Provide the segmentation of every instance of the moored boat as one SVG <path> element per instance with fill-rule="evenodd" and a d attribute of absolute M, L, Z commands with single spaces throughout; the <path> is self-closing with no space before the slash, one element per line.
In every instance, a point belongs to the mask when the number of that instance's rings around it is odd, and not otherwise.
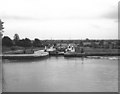
<path fill-rule="evenodd" d="M 58 52 L 58 55 L 64 55 L 65 52 Z"/>
<path fill-rule="evenodd" d="M 87 55 L 85 53 L 81 53 L 71 52 L 68 52 L 64 53 L 64 56 L 67 57 L 83 57 Z"/>
<path fill-rule="evenodd" d="M 82 57 L 86 56 L 86 55 L 83 49 L 80 50 L 80 52 L 77 52 L 75 48 L 76 47 L 70 46 L 68 46 L 67 50 L 66 48 L 66 53 L 64 53 L 64 56 L 67 57 Z"/>
<path fill-rule="evenodd" d="M 58 55 L 58 53 L 55 47 L 53 46 L 51 46 L 51 47 L 47 49 L 46 47 L 46 52 L 48 52 L 50 56 L 51 55 Z"/>
<path fill-rule="evenodd" d="M 36 51 L 32 54 L 3 54 L 1 55 L 2 59 L 17 59 L 15 60 L 20 59 L 31 59 L 42 58 L 48 56 L 50 54 L 47 52 L 42 51 L 44 50 L 38 50 L 40 51 Z"/>

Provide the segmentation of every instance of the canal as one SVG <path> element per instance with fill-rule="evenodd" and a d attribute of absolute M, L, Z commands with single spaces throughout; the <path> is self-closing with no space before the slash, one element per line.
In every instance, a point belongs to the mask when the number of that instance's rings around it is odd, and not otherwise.
<path fill-rule="evenodd" d="M 118 61 L 117 57 L 98 57 L 78 58 L 66 58 L 62 56 L 58 57 L 47 57 L 49 58 L 39 60 L 23 61 L 3 60 L 3 91 L 6 92 L 117 92 L 118 90 Z"/>

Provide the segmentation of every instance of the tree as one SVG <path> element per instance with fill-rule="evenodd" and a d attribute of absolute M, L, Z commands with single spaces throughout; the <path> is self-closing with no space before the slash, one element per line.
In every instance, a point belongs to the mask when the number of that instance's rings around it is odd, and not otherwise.
<path fill-rule="evenodd" d="M 3 34 L 3 29 L 4 29 L 3 25 L 4 21 L 3 23 L 0 19 L 0 38 L 2 38 Z"/>
<path fill-rule="evenodd" d="M 31 40 L 27 38 L 23 39 L 22 39 L 17 42 L 18 43 L 17 46 L 26 47 L 31 47 L 32 45 Z"/>
<path fill-rule="evenodd" d="M 27 38 L 25 38 L 24 41 L 24 47 L 31 47 L 32 45 L 31 40 Z"/>
<path fill-rule="evenodd" d="M 14 37 L 14 43 L 17 47 L 19 45 L 19 41 L 20 39 L 18 34 L 15 34 Z"/>
<path fill-rule="evenodd" d="M 93 41 L 92 40 L 91 45 L 93 48 L 97 48 L 97 44 L 96 46 L 95 41 Z"/>
<path fill-rule="evenodd" d="M 83 46 L 83 41 L 80 41 L 79 45 L 82 46 Z"/>
<path fill-rule="evenodd" d="M 14 36 L 14 40 L 15 40 L 19 41 L 20 39 L 18 34 L 15 34 Z"/>
<path fill-rule="evenodd" d="M 40 47 L 41 45 L 41 41 L 39 39 L 35 38 L 33 42 L 33 46 L 36 47 Z"/>
<path fill-rule="evenodd" d="M 13 46 L 13 42 L 12 41 L 8 36 L 4 36 L 2 39 L 2 46 L 6 46 L 9 47 Z"/>
<path fill-rule="evenodd" d="M 4 29 L 3 25 L 4 21 L 3 23 L 0 19 L 0 30 Z"/>
<path fill-rule="evenodd" d="M 90 41 L 87 37 L 86 40 L 86 41 Z"/>
<path fill-rule="evenodd" d="M 2 47 L 2 42 L 3 30 L 4 29 L 3 25 L 4 21 L 3 23 L 1 20 L 0 18 L 0 54 L 2 54 L 2 49 L 1 45 Z"/>
<path fill-rule="evenodd" d="M 25 47 L 24 46 L 24 39 L 20 40 L 16 43 L 18 43 L 17 46 Z"/>
<path fill-rule="evenodd" d="M 0 38 L 2 38 L 3 34 L 1 30 L 0 33 Z"/>
<path fill-rule="evenodd" d="M 104 40 L 100 40 L 99 46 L 102 47 L 104 47 Z"/>

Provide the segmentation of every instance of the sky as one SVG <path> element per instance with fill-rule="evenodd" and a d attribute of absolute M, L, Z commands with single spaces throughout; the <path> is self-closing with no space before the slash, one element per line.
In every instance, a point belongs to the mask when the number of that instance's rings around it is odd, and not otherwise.
<path fill-rule="evenodd" d="M 0 0 L 1 3 L 0 8 L 0 18 L 4 23 L 4 36 L 8 36 L 13 39 L 14 34 L 18 34 L 21 39 L 26 37 L 31 39 L 38 38 L 42 40 L 45 39 L 87 39 L 85 38 L 94 39 L 118 39 L 118 4 L 119 0 Z"/>

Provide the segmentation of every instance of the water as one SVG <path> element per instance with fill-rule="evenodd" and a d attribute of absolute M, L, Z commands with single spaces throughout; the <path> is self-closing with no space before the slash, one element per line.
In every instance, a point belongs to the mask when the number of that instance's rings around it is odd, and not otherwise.
<path fill-rule="evenodd" d="M 7 60 L 3 61 L 3 79 L 4 77 L 3 84 L 3 91 L 12 92 L 16 91 L 17 92 L 117 92 L 118 90 L 118 60 L 114 58 L 110 57 L 111 58 L 94 58 L 96 57 L 90 58 L 92 57 L 81 59 L 83 58 L 67 58 L 60 56 L 62 57 L 50 57 L 46 59 L 33 61 L 11 61 Z"/>

